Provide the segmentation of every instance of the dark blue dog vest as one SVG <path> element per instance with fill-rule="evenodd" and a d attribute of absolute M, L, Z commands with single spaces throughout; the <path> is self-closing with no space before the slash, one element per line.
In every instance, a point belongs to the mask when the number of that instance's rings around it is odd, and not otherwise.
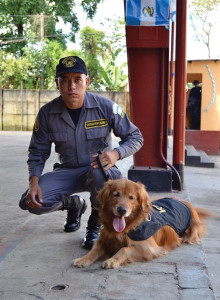
<path fill-rule="evenodd" d="M 128 232 L 128 236 L 133 240 L 138 241 L 144 240 L 149 238 L 161 228 L 166 225 L 168 225 L 174 229 L 177 234 L 181 237 L 184 233 L 189 227 L 191 223 L 191 214 L 189 209 L 186 205 L 179 201 L 172 198 L 163 198 L 156 201 L 152 202 L 152 208 L 151 219 L 145 220 L 137 227 L 135 229 Z"/>

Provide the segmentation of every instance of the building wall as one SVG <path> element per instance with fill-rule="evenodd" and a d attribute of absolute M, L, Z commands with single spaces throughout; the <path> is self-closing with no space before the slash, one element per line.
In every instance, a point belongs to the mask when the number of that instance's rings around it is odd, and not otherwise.
<path fill-rule="evenodd" d="M 201 126 L 200 130 L 209 131 L 220 131 L 220 61 L 208 60 L 203 60 L 201 61 L 193 61 L 187 63 L 187 82 L 193 82 L 194 79 L 198 79 L 202 84 L 202 92 L 201 121 Z M 212 100 L 213 96 L 213 82 L 208 70 L 207 66 L 208 66 L 212 74 L 215 84 L 215 98 L 214 102 L 210 107 L 210 108 L 204 111 L 209 105 Z"/>
<path fill-rule="evenodd" d="M 200 130 L 186 130 L 186 144 L 193 145 L 196 149 L 200 149 L 206 151 L 206 153 L 215 155 L 219 154 L 220 142 L 220 61 L 216 60 L 200 60 L 196 61 L 187 61 L 187 83 L 192 82 L 197 79 L 202 83 L 201 112 L 201 123 Z M 186 129 L 190 127 L 190 115 L 186 112 Z M 189 96 L 190 89 L 187 94 L 187 101 Z"/>

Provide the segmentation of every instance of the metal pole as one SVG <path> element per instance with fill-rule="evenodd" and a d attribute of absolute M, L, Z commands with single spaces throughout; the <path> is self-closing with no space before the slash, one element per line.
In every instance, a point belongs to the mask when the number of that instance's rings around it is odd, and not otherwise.
<path fill-rule="evenodd" d="M 4 121 L 3 123 L 4 119 L 4 96 L 3 89 L 0 89 L 0 130 L 4 130 Z"/>
<path fill-rule="evenodd" d="M 43 51 L 44 33 L 44 17 L 43 13 L 41 13 L 40 18 L 40 38 L 41 52 L 41 56 Z M 42 61 L 41 68 L 41 89 L 44 89 L 44 77 L 43 72 L 44 74 L 44 66 Z"/>
<path fill-rule="evenodd" d="M 175 24 L 176 23 L 172 22 L 171 29 L 171 34 L 170 59 L 170 66 L 169 85 L 169 98 L 168 117 L 168 135 L 172 135 L 172 113 L 173 105 L 174 87 L 174 60 L 173 56 L 174 52 L 174 42 Z"/>
<path fill-rule="evenodd" d="M 178 0 L 177 3 L 176 33 L 176 53 L 175 76 L 175 95 L 174 118 L 174 124 L 173 157 L 173 165 L 177 170 L 180 176 L 182 183 L 184 182 L 184 171 L 185 149 L 185 128 L 186 106 L 186 32 L 187 10 L 187 0 Z"/>
<path fill-rule="evenodd" d="M 23 131 L 23 81 L 21 81 L 21 91 L 20 95 L 21 99 L 21 131 Z"/>

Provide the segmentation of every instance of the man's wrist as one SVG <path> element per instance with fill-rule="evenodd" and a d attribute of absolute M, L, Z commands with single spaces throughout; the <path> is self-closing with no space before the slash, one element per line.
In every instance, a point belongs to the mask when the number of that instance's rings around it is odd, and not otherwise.
<path fill-rule="evenodd" d="M 117 148 L 113 149 L 117 152 L 119 157 L 118 158 L 119 161 L 121 159 L 121 155 L 119 150 Z"/>
<path fill-rule="evenodd" d="M 36 176 L 32 176 L 29 178 L 29 182 L 30 184 L 37 183 L 39 182 L 39 178 Z"/>

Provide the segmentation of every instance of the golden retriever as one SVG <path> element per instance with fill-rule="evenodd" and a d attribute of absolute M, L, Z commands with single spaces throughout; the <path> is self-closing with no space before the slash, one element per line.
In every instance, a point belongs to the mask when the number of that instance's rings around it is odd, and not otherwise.
<path fill-rule="evenodd" d="M 180 246 L 183 242 L 191 244 L 199 242 L 205 233 L 205 225 L 202 221 L 204 218 L 211 217 L 211 213 L 201 208 L 194 208 L 189 202 L 171 198 L 160 199 L 159 203 L 150 200 L 147 192 L 143 184 L 139 182 L 136 183 L 127 179 L 117 179 L 106 182 L 102 190 L 98 193 L 100 220 L 102 227 L 99 238 L 95 243 L 92 249 L 84 256 L 73 261 L 73 265 L 77 267 L 85 267 L 90 265 L 99 259 L 109 257 L 102 264 L 102 268 L 115 268 L 136 261 L 136 262 L 147 261 L 157 258 L 165 254 L 170 250 Z M 166 220 L 167 208 L 160 205 L 166 200 L 174 206 L 178 204 L 183 208 L 184 212 L 173 212 L 173 208 L 170 210 L 172 220 L 170 225 Z M 143 233 L 145 224 L 150 225 L 150 231 L 156 228 L 152 236 L 145 238 Z M 158 224 L 161 222 L 156 219 L 156 225 L 152 223 L 154 216 L 153 210 L 155 210 L 159 218 L 165 218 L 165 224 Z M 177 229 L 173 229 L 175 221 L 177 224 Z M 180 228 L 183 222 L 183 229 Z"/>

